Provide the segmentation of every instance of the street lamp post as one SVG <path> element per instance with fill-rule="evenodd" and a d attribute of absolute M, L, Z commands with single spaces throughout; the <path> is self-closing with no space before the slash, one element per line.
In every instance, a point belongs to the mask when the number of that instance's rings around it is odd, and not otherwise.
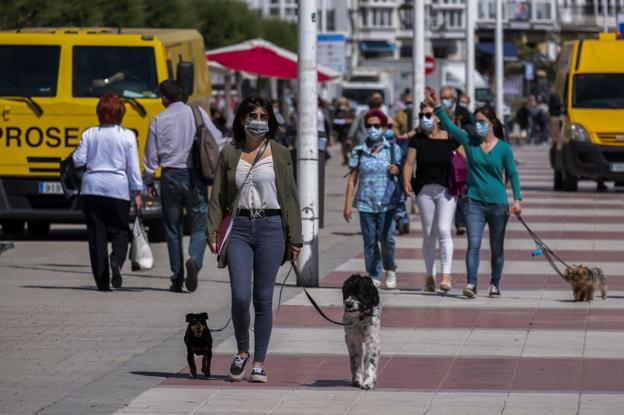
<path fill-rule="evenodd" d="M 465 83 L 465 92 L 469 99 L 469 107 L 470 111 L 474 111 L 474 104 L 475 100 L 474 91 L 475 52 L 475 36 L 476 4 L 476 0 L 466 0 L 466 50 Z"/>
<path fill-rule="evenodd" d="M 495 38 L 495 71 L 496 93 L 496 111 L 498 119 L 504 122 L 503 111 L 503 7 L 502 0 L 496 0 L 496 15 Z"/>
<path fill-rule="evenodd" d="M 301 207 L 303 246 L 299 256 L 297 265 L 300 272 L 296 282 L 300 286 L 318 286 L 319 276 L 318 248 L 319 216 L 318 149 L 317 124 L 317 75 L 316 52 L 317 33 L 316 2 L 302 0 L 299 4 L 298 25 L 298 110 L 299 114 L 297 131 L 298 137 L 297 150 L 298 166 L 297 170 L 299 197 Z"/>
<path fill-rule="evenodd" d="M 413 96 L 417 103 L 424 99 L 425 84 L 425 13 L 424 0 L 407 0 L 399 8 L 399 12 L 402 17 L 402 21 L 406 29 L 413 29 L 412 51 L 413 65 Z M 417 126 L 419 121 L 417 115 L 417 111 L 413 110 L 412 117 L 413 121 L 412 125 Z"/>

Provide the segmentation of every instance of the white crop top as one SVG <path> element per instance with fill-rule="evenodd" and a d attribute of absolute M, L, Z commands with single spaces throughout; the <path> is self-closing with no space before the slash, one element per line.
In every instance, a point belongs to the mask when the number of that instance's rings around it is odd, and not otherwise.
<path fill-rule="evenodd" d="M 240 191 L 240 196 L 239 209 L 281 209 L 277 197 L 277 193 L 272 154 L 258 162 L 247 179 L 247 181 L 243 186 L 243 182 L 249 171 L 251 164 L 245 161 L 241 158 L 237 166 L 236 177 L 236 183 L 237 187 Z"/>

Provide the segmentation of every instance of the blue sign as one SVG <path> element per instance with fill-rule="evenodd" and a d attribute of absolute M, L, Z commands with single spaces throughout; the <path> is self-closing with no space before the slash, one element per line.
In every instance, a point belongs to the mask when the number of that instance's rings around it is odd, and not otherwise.
<path fill-rule="evenodd" d="M 317 61 L 318 63 L 333 69 L 341 73 L 346 73 L 346 35 L 339 33 L 319 33 L 317 36 Z"/>

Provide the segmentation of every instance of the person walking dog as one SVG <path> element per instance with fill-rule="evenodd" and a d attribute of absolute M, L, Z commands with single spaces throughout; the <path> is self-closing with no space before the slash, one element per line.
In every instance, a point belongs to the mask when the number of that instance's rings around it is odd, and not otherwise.
<path fill-rule="evenodd" d="M 404 200 L 399 178 L 400 172 L 401 151 L 398 145 L 389 143 L 384 137 L 388 121 L 386 116 L 380 109 L 373 109 L 366 113 L 364 119 L 367 135 L 366 141 L 354 148 L 349 164 L 351 169 L 346 192 L 343 215 L 347 223 L 351 221 L 353 208 L 358 209 L 363 240 L 366 270 L 376 287 L 382 286 L 382 265 L 386 275 L 386 288 L 391 289 L 397 288 L 394 233 L 396 225 L 394 218 L 396 209 Z"/>
<path fill-rule="evenodd" d="M 228 267 L 230 279 L 232 302 L 231 310 L 238 350 L 229 370 L 230 380 L 238 381 L 243 379 L 246 365 L 250 357 L 249 350 L 250 304 L 253 298 L 255 314 L 253 367 L 249 379 L 253 382 L 267 382 L 267 374 L 264 368 L 272 327 L 272 308 L 273 292 L 278 269 L 286 260 L 295 261 L 302 247 L 301 218 L 290 153 L 287 148 L 274 141 L 278 126 L 270 101 L 262 97 L 254 95 L 245 99 L 237 109 L 233 125 L 234 142 L 224 146 L 219 158 L 210 201 L 207 234 L 211 251 L 218 254 L 219 267 Z M 233 216 L 233 223 L 227 241 L 218 247 L 220 225 L 228 213 Z"/>
<path fill-rule="evenodd" d="M 481 241 L 486 222 L 489 229 L 491 256 L 491 277 L 489 291 L 489 297 L 500 297 L 500 285 L 504 263 L 504 240 L 506 226 L 510 213 L 521 213 L 521 187 L 512 149 L 503 139 L 504 135 L 503 126 L 490 107 L 481 107 L 475 111 L 475 130 L 474 135 L 456 126 L 439 104 L 433 89 L 426 87 L 426 104 L 434 108 L 435 115 L 439 118 L 442 125 L 464 148 L 468 161 L 468 172 L 466 210 L 468 245 L 466 256 L 467 276 L 467 284 L 463 290 L 463 295 L 469 298 L 475 298 L 477 294 L 477 279 Z M 506 192 L 504 174 L 511 183 L 514 199 L 510 208 Z"/>
<path fill-rule="evenodd" d="M 90 260 L 94 279 L 99 291 L 110 291 L 111 282 L 114 288 L 121 288 L 123 282 L 121 270 L 127 256 L 130 202 L 132 196 L 137 210 L 142 208 L 141 192 L 143 188 L 140 171 L 136 137 L 133 131 L 121 126 L 125 111 L 124 102 L 113 93 L 106 93 L 99 99 L 96 110 L 100 125 L 86 130 L 82 135 L 81 140 L 72 157 L 75 167 L 87 166 L 81 182 L 81 200 L 87 226 Z M 107 247 L 109 238 L 112 244 L 112 252 L 109 257 Z"/>

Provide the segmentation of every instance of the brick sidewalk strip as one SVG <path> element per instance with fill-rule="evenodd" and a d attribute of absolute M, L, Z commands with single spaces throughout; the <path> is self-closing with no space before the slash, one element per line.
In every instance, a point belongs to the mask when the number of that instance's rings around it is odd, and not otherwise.
<path fill-rule="evenodd" d="M 569 284 L 556 275 L 507 274 L 503 278 L 503 284 L 506 290 L 525 289 L 530 289 L 563 290 L 568 289 Z M 398 289 L 403 289 L 420 290 L 424 287 L 425 273 L 405 272 L 397 271 L 397 285 Z M 337 271 L 329 274 L 321 280 L 321 287 L 332 287 L 336 288 L 341 287 L 344 280 L 350 276 L 352 272 L 346 271 Z M 624 291 L 624 275 L 609 275 L 608 286 L 610 290 L 619 291 Z M 453 275 L 460 286 L 466 278 L 465 273 L 459 273 Z"/>
<path fill-rule="evenodd" d="M 452 390 L 475 391 L 546 391 L 624 392 L 624 359 L 585 359 L 503 358 L 461 358 L 409 357 L 405 356 L 387 357 L 381 356 L 378 389 Z M 160 386 L 224 387 L 231 388 L 293 388 L 306 387 L 343 388 L 352 389 L 347 359 L 343 356 L 289 355 L 271 355 L 267 370 L 271 375 L 271 382 L 261 385 L 248 382 L 230 382 L 223 376 L 218 376 L 214 379 L 189 379 L 187 367 L 165 381 Z M 227 373 L 232 355 L 216 355 L 213 359 L 213 366 L 216 373 Z"/>

